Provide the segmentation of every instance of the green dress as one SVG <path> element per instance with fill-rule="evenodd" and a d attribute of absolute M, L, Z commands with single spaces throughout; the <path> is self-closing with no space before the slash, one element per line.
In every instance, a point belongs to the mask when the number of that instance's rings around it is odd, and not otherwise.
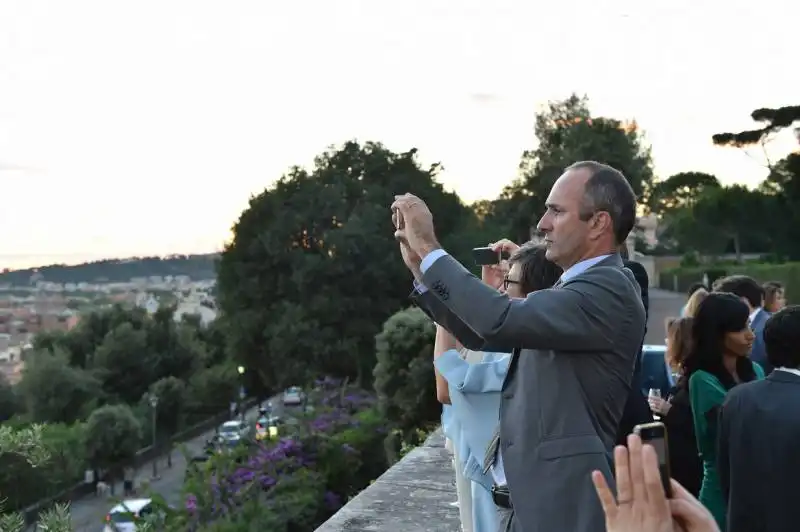
<path fill-rule="evenodd" d="M 718 379 L 710 373 L 700 370 L 693 373 L 689 380 L 689 388 L 690 400 L 698 448 L 703 465 L 703 479 L 699 497 L 700 502 L 713 514 L 721 531 L 726 529 L 726 504 L 721 489 L 716 462 L 717 456 L 716 445 L 717 429 L 714 423 L 716 419 L 715 412 L 709 415 L 709 411 L 714 411 L 723 404 L 727 391 Z M 759 364 L 752 362 L 757 381 L 763 379 L 765 375 Z"/>

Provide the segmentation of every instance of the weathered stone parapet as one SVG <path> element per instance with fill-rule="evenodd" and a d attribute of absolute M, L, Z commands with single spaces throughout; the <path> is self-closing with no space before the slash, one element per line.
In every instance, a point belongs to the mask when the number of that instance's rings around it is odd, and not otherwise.
<path fill-rule="evenodd" d="M 408 453 L 403 459 L 388 470 L 371 485 L 350 501 L 330 519 L 318 528 L 316 532 L 458 532 L 460 528 L 458 509 L 455 504 L 457 498 L 455 489 L 452 456 L 444 447 L 444 440 L 441 430 L 437 430 L 424 444 Z"/>

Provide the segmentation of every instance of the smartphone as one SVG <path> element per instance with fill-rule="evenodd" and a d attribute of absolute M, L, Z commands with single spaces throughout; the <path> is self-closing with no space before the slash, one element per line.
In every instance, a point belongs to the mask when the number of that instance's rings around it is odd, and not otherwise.
<path fill-rule="evenodd" d="M 663 487 L 667 498 L 672 498 L 671 475 L 669 460 L 667 430 L 664 424 L 660 422 L 654 422 L 634 426 L 634 433 L 638 435 L 644 443 L 651 444 L 654 448 L 658 458 L 660 474 Z"/>
<path fill-rule="evenodd" d="M 501 260 L 506 260 L 510 257 L 510 253 L 507 251 L 498 252 L 489 247 L 480 247 L 472 249 L 473 256 L 476 264 L 481 266 L 499 264 Z"/>

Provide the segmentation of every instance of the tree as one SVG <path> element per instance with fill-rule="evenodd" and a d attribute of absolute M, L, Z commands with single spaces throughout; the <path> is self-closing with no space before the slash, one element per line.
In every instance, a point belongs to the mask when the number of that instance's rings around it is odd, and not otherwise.
<path fill-rule="evenodd" d="M 395 154 L 378 143 L 347 142 L 338 150 L 331 149 L 317 157 L 313 169 L 294 168 L 271 188 L 253 198 L 233 228 L 234 239 L 226 246 L 220 261 L 217 287 L 222 318 L 232 351 L 247 370 L 248 387 L 257 395 L 306 381 L 319 375 L 346 376 L 363 381 L 374 365 L 373 340 L 383 321 L 407 302 L 411 278 L 400 260 L 388 209 L 394 195 L 411 191 L 425 199 L 436 217 L 437 232 L 445 245 L 471 214 L 454 194 L 446 192 L 435 179 L 439 166 L 422 169 L 416 159 L 416 150 Z"/>
<path fill-rule="evenodd" d="M 86 424 L 86 446 L 88 459 L 94 468 L 108 470 L 112 476 L 118 475 L 123 466 L 132 462 L 141 445 L 142 435 L 142 426 L 128 405 L 117 404 L 103 406 L 94 411 L 89 417 Z"/>
<path fill-rule="evenodd" d="M 523 152 L 520 164 L 520 177 L 505 188 L 496 207 L 498 216 L 508 221 L 512 232 L 511 237 L 523 241 L 529 239 L 531 231 L 545 211 L 544 203 L 554 182 L 570 164 L 583 160 L 594 160 L 608 164 L 624 173 L 638 196 L 644 198 L 649 192 L 653 178 L 652 163 L 649 147 L 645 145 L 642 133 L 635 122 L 624 122 L 613 118 L 593 117 L 590 112 L 587 98 L 574 95 L 562 101 L 550 102 L 545 110 L 536 115 L 534 130 L 538 143 L 537 148 Z"/>
<path fill-rule="evenodd" d="M 22 430 L 14 430 L 5 426 L 0 426 L 0 456 L 15 455 L 34 468 L 43 465 L 49 458 L 46 446 L 42 443 L 42 426 L 34 425 Z M 71 532 L 72 528 L 67 504 L 56 504 L 54 507 L 40 514 L 38 520 L 40 530 L 46 530 L 52 532 Z M 3 513 L 3 494 L 0 494 L 0 529 L 4 532 L 23 532 L 27 526 L 23 515 L 16 513 Z"/>
<path fill-rule="evenodd" d="M 18 413 L 21 409 L 21 402 L 13 386 L 8 381 L 4 375 L 0 375 L 0 422 L 6 421 Z"/>
<path fill-rule="evenodd" d="M 738 262 L 742 260 L 742 252 L 747 251 L 763 252 L 769 249 L 769 237 L 764 222 L 767 218 L 767 206 L 764 195 L 757 191 L 750 190 L 740 185 L 733 185 L 729 187 L 711 187 L 706 190 L 692 203 L 671 211 L 666 219 L 667 227 L 662 238 L 679 242 L 687 249 L 692 249 L 710 255 L 717 255 L 730 251 L 736 254 Z"/>
<path fill-rule="evenodd" d="M 237 392 L 237 376 L 236 368 L 230 364 L 224 364 L 198 371 L 192 376 L 187 387 L 186 408 L 187 414 L 191 416 L 190 424 L 227 410 L 231 402 L 235 400 Z"/>
<path fill-rule="evenodd" d="M 431 370 L 435 329 L 435 325 L 421 309 L 414 307 L 394 313 L 385 323 L 382 330 L 375 338 L 377 362 L 374 369 L 374 387 L 378 396 L 378 406 L 381 412 L 394 428 L 399 430 L 403 440 L 413 444 L 419 443 L 412 440 L 418 429 L 439 419 L 441 412 L 441 406 L 437 401 L 435 383 Z"/>
<path fill-rule="evenodd" d="M 761 127 L 736 133 L 720 133 L 712 136 L 713 144 L 746 149 L 750 146 L 759 145 L 764 153 L 770 173 L 760 189 L 766 196 L 769 216 L 762 223 L 771 236 L 772 246 L 771 250 L 774 254 L 792 259 L 800 259 L 800 181 L 800 153 L 794 152 L 773 164 L 765 146 L 780 132 L 792 127 L 800 122 L 800 106 L 787 106 L 778 108 L 757 108 L 751 115 L 753 120 L 760 123 Z M 800 142 L 800 127 L 795 127 L 794 132 Z"/>
<path fill-rule="evenodd" d="M 712 140 L 715 145 L 742 148 L 756 144 L 760 145 L 766 154 L 765 146 L 774 135 L 800 121 L 800 106 L 787 106 L 779 108 L 760 108 L 753 111 L 750 117 L 755 121 L 761 123 L 762 127 L 735 133 L 719 133 L 712 136 Z M 800 140 L 800 128 L 796 128 L 795 132 Z M 767 161 L 768 166 L 772 167 L 768 157 Z"/>
<path fill-rule="evenodd" d="M 157 358 L 147 347 L 147 338 L 144 329 L 135 329 L 133 323 L 125 322 L 118 325 L 107 334 L 97 349 L 94 356 L 94 366 L 102 377 L 104 391 L 111 397 L 116 397 L 129 404 L 133 404 L 139 399 L 153 379 Z"/>
<path fill-rule="evenodd" d="M 152 354 L 156 364 L 153 373 L 154 378 L 174 377 L 187 378 L 206 357 L 202 343 L 197 335 L 197 329 L 190 323 L 183 322 L 175 324 L 175 306 L 161 306 L 153 315 L 147 323 L 146 332 L 147 351 Z"/>
<path fill-rule="evenodd" d="M 719 188 L 720 184 L 715 176 L 700 172 L 681 172 L 655 184 L 649 197 L 649 209 L 656 214 L 663 215 L 680 208 L 693 205 L 705 190 L 711 188 Z"/>
<path fill-rule="evenodd" d="M 184 411 L 186 404 L 186 387 L 183 381 L 175 377 L 167 377 L 155 382 L 151 385 L 148 393 L 143 396 L 142 402 L 147 403 L 149 396 L 153 395 L 158 398 L 158 410 L 156 418 L 158 433 L 165 437 L 175 434 L 179 429 L 182 423 Z"/>
<path fill-rule="evenodd" d="M 18 385 L 20 394 L 26 406 L 27 413 L 34 422 L 59 422 L 70 423 L 88 414 L 86 409 L 103 397 L 102 383 L 89 372 L 80 368 L 71 367 L 67 362 L 68 355 L 59 349 L 52 353 L 45 351 L 34 351 L 27 356 L 20 383 Z"/>

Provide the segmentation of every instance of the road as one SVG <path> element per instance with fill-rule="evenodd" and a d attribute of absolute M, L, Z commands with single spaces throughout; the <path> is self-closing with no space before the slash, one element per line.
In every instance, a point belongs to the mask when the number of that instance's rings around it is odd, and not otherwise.
<path fill-rule="evenodd" d="M 142 465 L 137 472 L 135 483 L 140 493 L 156 492 L 165 498 L 168 503 L 178 506 L 182 505 L 181 493 L 186 467 L 186 461 L 182 452 L 176 449 L 173 453 L 171 468 L 167 468 L 165 457 L 158 459 L 157 467 L 159 476 L 157 480 L 152 480 L 152 461 Z M 71 512 L 74 532 L 97 532 L 101 531 L 106 514 L 115 503 L 114 501 L 122 495 L 123 491 L 121 482 L 115 486 L 116 497 L 99 497 L 91 496 L 71 502 Z M 190 456 L 202 453 L 206 441 L 214 434 L 213 430 L 184 443 L 187 452 Z M 282 402 L 280 395 L 272 398 L 273 410 L 277 415 L 284 415 Z M 255 423 L 258 413 L 257 407 L 247 411 L 245 417 L 248 422 Z M 36 529 L 32 525 L 27 532 L 32 532 Z"/>

